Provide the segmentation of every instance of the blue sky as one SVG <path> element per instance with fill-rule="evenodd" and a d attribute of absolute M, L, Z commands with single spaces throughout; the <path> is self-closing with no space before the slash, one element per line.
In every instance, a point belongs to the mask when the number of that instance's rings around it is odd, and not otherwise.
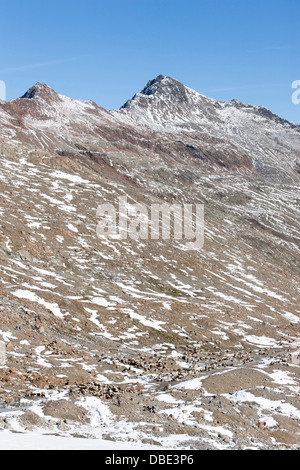
<path fill-rule="evenodd" d="M 144 87 L 147 81 L 161 74 L 173 77 L 199 92 L 216 99 L 227 100 L 235 98 L 248 103 L 266 106 L 280 116 L 295 122 L 300 122 L 300 105 L 291 104 L 292 82 L 300 79 L 300 0 L 84 0 L 55 0 L 44 2 L 40 0 L 0 0 L 0 80 L 6 81 L 7 99 L 17 98 L 38 81 L 44 82 L 62 94 L 79 99 L 91 99 L 107 109 L 116 109 Z"/>

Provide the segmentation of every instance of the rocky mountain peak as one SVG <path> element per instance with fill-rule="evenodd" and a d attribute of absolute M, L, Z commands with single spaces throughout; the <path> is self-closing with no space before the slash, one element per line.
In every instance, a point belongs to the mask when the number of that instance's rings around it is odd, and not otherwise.
<path fill-rule="evenodd" d="M 217 111 L 220 106 L 219 102 L 204 96 L 190 88 L 173 78 L 160 75 L 154 79 L 149 81 L 145 87 L 130 100 L 129 100 L 122 106 L 121 111 L 126 114 L 127 118 L 132 121 L 153 127 L 156 129 L 173 132 L 178 130 L 178 125 L 182 130 L 182 126 L 187 130 L 194 130 L 195 126 L 202 125 L 204 121 L 214 122 L 219 120 Z"/>
<path fill-rule="evenodd" d="M 142 89 L 141 94 L 143 94 L 147 95 L 152 94 L 157 91 L 162 89 L 162 85 L 167 81 L 165 80 L 174 80 L 169 77 L 167 77 L 163 75 L 160 75 L 155 78 L 156 79 L 149 80 L 144 88 Z"/>
<path fill-rule="evenodd" d="M 28 99 L 41 98 L 45 100 L 45 101 L 49 101 L 49 99 L 53 99 L 58 98 L 58 95 L 54 90 L 44 83 L 40 82 L 38 82 L 32 87 L 22 96 L 21 95 L 21 99 Z"/>
<path fill-rule="evenodd" d="M 140 93 L 135 94 L 133 98 L 125 103 L 121 108 L 129 108 L 135 103 L 142 104 L 146 101 L 156 102 L 160 99 L 162 103 L 166 99 L 172 99 L 174 104 L 187 103 L 188 101 L 188 96 L 187 92 L 188 88 L 186 87 L 180 82 L 170 77 L 167 77 L 163 75 L 159 75 L 154 79 L 148 81 L 146 85 L 141 91 Z"/>
<path fill-rule="evenodd" d="M 166 80 L 166 76 L 162 75 L 158 75 L 155 79 L 149 80 L 145 88 L 145 89 L 152 86 L 152 85 L 156 83 L 161 83 L 165 78 Z"/>

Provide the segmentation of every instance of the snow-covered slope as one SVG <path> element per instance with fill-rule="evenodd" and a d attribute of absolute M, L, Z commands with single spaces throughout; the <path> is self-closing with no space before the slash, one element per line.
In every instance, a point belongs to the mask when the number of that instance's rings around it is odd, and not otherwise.
<path fill-rule="evenodd" d="M 240 152 L 247 153 L 251 156 L 256 170 L 263 176 L 276 182 L 293 180 L 299 182 L 300 148 L 300 130 L 298 126 L 283 119 L 263 107 L 248 105 L 235 100 L 227 102 L 216 101 L 200 94 L 169 77 L 160 76 L 148 82 L 147 86 L 131 100 L 127 101 L 120 111 L 120 117 L 127 122 L 136 126 L 145 126 L 157 131 L 170 133 L 174 135 L 195 134 L 201 138 L 203 136 L 221 140 L 223 145 L 239 147 Z"/>
<path fill-rule="evenodd" d="M 19 432 L 35 431 L 14 440 L 15 446 L 31 445 L 31 439 L 42 434 L 41 445 L 59 445 L 52 435 L 67 437 L 65 447 L 77 444 L 72 439 L 79 436 L 94 440 L 93 445 L 114 447 L 124 445 L 185 449 L 244 449 L 299 448 L 300 282 L 300 245 L 299 170 L 294 166 L 299 155 L 299 129 L 266 110 L 237 102 L 221 103 L 202 96 L 174 80 L 160 76 L 150 83 L 120 110 L 108 112 L 93 103 L 68 99 L 39 82 L 21 98 L 0 105 L 0 340 L 6 344 L 6 364 L 0 367 L 0 439 L 10 448 L 11 430 Z M 203 250 L 186 250 L 186 239 L 109 239 L 97 236 L 97 206 L 108 203 L 117 209 L 120 197 L 125 196 L 131 209 L 135 205 L 203 203 L 205 207 L 205 233 Z"/>

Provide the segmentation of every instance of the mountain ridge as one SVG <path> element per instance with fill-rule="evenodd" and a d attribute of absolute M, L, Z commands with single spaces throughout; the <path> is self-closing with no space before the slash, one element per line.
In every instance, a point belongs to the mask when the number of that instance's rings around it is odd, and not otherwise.
<path fill-rule="evenodd" d="M 164 80 L 168 80 L 179 86 L 182 89 L 187 89 L 212 102 L 228 106 L 232 104 L 238 107 L 249 108 L 255 110 L 261 110 L 266 115 L 278 120 L 282 123 L 290 124 L 293 127 L 299 128 L 299 125 L 282 117 L 263 105 L 253 105 L 236 99 L 232 99 L 227 101 L 220 100 L 216 100 L 200 93 L 184 85 L 179 81 L 171 77 L 160 74 L 156 78 L 149 80 L 143 89 L 125 102 L 119 109 L 120 110 L 128 107 L 131 102 L 139 95 L 150 95 L 156 93 L 152 85 L 161 84 Z M 25 99 L 23 98 L 32 99 L 34 96 L 39 95 L 52 94 L 58 96 L 66 96 L 59 93 L 45 83 L 41 82 L 38 82 L 28 89 L 23 95 L 18 98 L 9 101 L 14 101 L 17 99 Z M 89 102 L 93 103 L 101 109 L 106 109 L 91 100 L 81 100 L 70 98 L 74 101 Z M 105 110 L 108 111 L 118 111 L 115 109 Z"/>
<path fill-rule="evenodd" d="M 52 151 L 78 153 L 78 148 L 84 147 L 86 152 L 97 153 L 105 140 L 108 146 L 118 146 L 121 139 L 129 145 L 134 145 L 136 154 L 143 152 L 145 144 L 150 148 L 157 147 L 158 142 L 163 153 L 178 152 L 175 142 L 184 141 L 183 153 L 201 156 L 199 163 L 227 168 L 248 168 L 252 167 L 257 176 L 275 183 L 291 183 L 299 181 L 300 147 L 300 128 L 277 116 L 265 108 L 241 103 L 235 100 L 224 102 L 217 101 L 200 94 L 172 78 L 160 75 L 154 79 L 149 81 L 145 87 L 118 110 L 107 111 L 91 101 L 74 100 L 57 93 L 45 84 L 39 82 L 28 90 L 22 97 L 0 105 L 0 133 Z M 243 164 L 250 159 L 252 163 Z"/>

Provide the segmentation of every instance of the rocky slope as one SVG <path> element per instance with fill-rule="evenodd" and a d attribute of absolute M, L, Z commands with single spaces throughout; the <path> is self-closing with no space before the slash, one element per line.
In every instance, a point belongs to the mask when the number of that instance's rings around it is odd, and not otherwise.
<path fill-rule="evenodd" d="M 299 448 L 299 396 L 299 233 L 300 225 L 299 202 L 299 127 L 280 118 L 264 108 L 247 105 L 235 101 L 223 103 L 204 97 L 173 79 L 159 76 L 117 111 L 107 111 L 92 102 L 82 102 L 59 95 L 44 84 L 37 84 L 19 99 L 0 104 L 0 272 L 0 337 L 6 344 L 7 358 L 5 366 L 0 368 L 1 409 L 0 426 L 22 432 L 37 429 L 47 432 L 91 438 L 98 437 L 180 448 Z M 184 240 L 107 240 L 96 236 L 97 206 L 104 203 L 118 204 L 118 196 L 126 196 L 129 204 L 182 203 L 205 203 L 205 244 L 201 251 L 188 251 Z"/>

